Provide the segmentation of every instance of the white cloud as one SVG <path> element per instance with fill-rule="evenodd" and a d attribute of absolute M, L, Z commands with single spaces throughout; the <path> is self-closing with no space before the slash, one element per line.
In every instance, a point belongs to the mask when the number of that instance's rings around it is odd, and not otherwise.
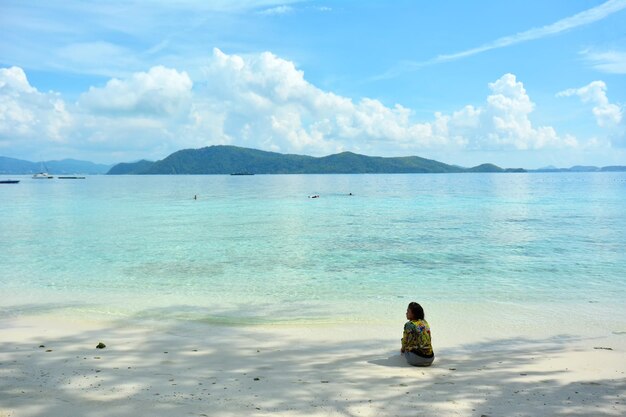
<path fill-rule="evenodd" d="M 213 131 L 197 124 L 197 129 L 193 130 L 197 105 L 193 100 L 193 83 L 187 73 L 157 65 L 146 72 L 139 72 L 122 79 L 112 79 L 102 88 L 91 87 L 87 92 L 81 95 L 77 104 L 77 110 L 80 115 L 80 126 L 74 134 L 82 146 L 102 152 L 109 152 L 124 160 L 140 158 L 157 159 L 182 148 L 206 146 L 206 135 Z M 194 136 L 188 135 L 190 130 L 194 131 Z M 198 142 L 198 138 L 202 138 L 203 142 Z"/>
<path fill-rule="evenodd" d="M 610 103 L 606 94 L 607 86 L 603 81 L 594 81 L 589 84 L 578 89 L 574 88 L 565 90 L 557 93 L 557 97 L 562 97 L 577 96 L 581 99 L 583 103 L 591 103 L 593 106 L 592 111 L 597 123 L 601 127 L 612 127 L 620 124 L 622 117 L 622 110 L 618 105 Z"/>
<path fill-rule="evenodd" d="M 601 51 L 584 50 L 581 53 L 586 61 L 590 63 L 593 68 L 602 72 L 616 74 L 626 74 L 626 52 L 614 50 Z"/>
<path fill-rule="evenodd" d="M 250 41 L 256 42 L 267 33 L 269 22 L 259 22 L 257 11 L 282 6 L 291 7 L 303 0 L 213 0 L 209 1 L 187 0 L 166 1 L 148 0 L 47 0 L 43 3 L 39 0 L 5 0 L 0 3 L 0 14 L 2 62 L 39 71 L 48 72 L 96 75 L 102 77 L 124 77 L 157 65 L 163 65 L 193 72 L 200 64 L 198 56 L 206 57 L 207 45 L 225 44 L 245 49 Z M 242 27 L 246 28 L 244 36 L 241 32 Z"/>
<path fill-rule="evenodd" d="M 102 112 L 127 116 L 135 114 L 159 116 L 171 116 L 187 110 L 190 103 L 191 93 L 193 84 L 187 73 L 178 71 L 160 66 L 151 68 L 148 72 L 136 73 L 126 80 L 114 79 L 110 80 L 103 89 L 92 87 L 80 97 L 79 104 L 95 112 Z"/>
<path fill-rule="evenodd" d="M 506 74 L 489 85 L 491 92 L 482 105 L 469 105 L 449 114 L 435 112 L 430 120 L 416 120 L 413 110 L 399 104 L 388 106 L 376 99 L 366 98 L 355 100 L 322 90 L 308 82 L 294 63 L 268 52 L 246 56 L 230 55 L 215 49 L 202 78 L 193 83 L 186 73 L 160 66 L 119 79 L 112 79 L 103 87 L 89 89 L 68 112 L 56 94 L 43 95 L 28 84 L 22 70 L 18 68 L 3 70 L 6 87 L 0 88 L 5 103 L 16 90 L 22 95 L 14 103 L 23 111 L 4 124 L 14 129 L 32 129 L 42 120 L 48 120 L 48 132 L 56 130 L 51 115 L 61 113 L 66 115 L 53 120 L 74 122 L 67 136 L 73 147 L 111 153 L 127 160 L 141 157 L 160 158 L 181 148 L 195 148 L 216 144 L 233 144 L 282 152 L 322 155 L 348 150 L 373 155 L 396 155 L 419 154 L 428 151 L 494 150 L 528 150 L 578 147 L 577 141 L 571 136 L 561 136 L 550 126 L 534 126 L 529 118 L 535 107 L 523 86 L 513 74 Z M 42 118 L 41 103 L 47 103 L 47 118 Z M 28 116 L 37 110 L 41 114 Z"/>
<path fill-rule="evenodd" d="M 424 66 L 453 61 L 496 49 L 502 48 L 521 43 L 559 34 L 560 33 L 593 23 L 609 16 L 626 8 L 626 0 L 609 0 L 602 4 L 565 18 L 553 23 L 540 27 L 531 29 L 511 35 L 502 37 L 482 45 L 459 52 L 450 54 L 443 54 L 429 60 L 421 62 L 413 62 L 407 61 L 389 70 L 385 73 L 373 78 L 378 79 L 391 78 L 405 72 L 416 70 Z"/>
<path fill-rule="evenodd" d="M 521 150 L 533 149 L 571 147 L 578 146 L 576 141 L 572 136 L 559 137 L 554 128 L 547 126 L 533 127 L 529 117 L 535 106 L 528 95 L 522 83 L 516 80 L 515 75 L 509 73 L 504 75 L 496 81 L 488 85 L 492 93 L 487 99 L 487 104 L 482 111 L 483 129 L 473 132 L 479 137 L 484 134 L 488 141 L 479 141 L 480 148 L 501 147 L 510 147 Z"/>
<path fill-rule="evenodd" d="M 290 13 L 294 11 L 293 7 L 284 5 L 280 5 L 282 6 L 278 6 L 266 9 L 258 13 L 260 14 L 269 16 L 278 15 L 282 15 Z"/>
<path fill-rule="evenodd" d="M 34 142 L 43 142 L 47 141 L 62 142 L 66 140 L 64 133 L 72 124 L 72 118 L 60 96 L 54 93 L 42 93 L 31 86 L 23 70 L 17 66 L 9 68 L 0 68 L 0 143 L 6 144 L 10 141 L 17 141 L 21 144 L 29 141 Z"/>
<path fill-rule="evenodd" d="M 228 55 L 215 48 L 212 64 L 207 70 L 209 96 L 223 103 L 224 129 L 231 138 L 250 137 L 250 131 L 254 132 L 257 139 L 272 144 L 272 148 L 284 151 L 305 151 L 317 154 L 338 151 L 345 149 L 360 150 L 374 149 L 380 143 L 390 143 L 403 147 L 414 148 L 422 146 L 447 145 L 448 139 L 437 125 L 412 123 L 410 110 L 402 106 L 387 107 L 377 100 L 365 98 L 356 103 L 351 99 L 321 90 L 305 80 L 303 72 L 297 69 L 293 63 L 279 58 L 269 52 L 246 58 L 235 55 Z M 237 129 L 245 125 L 247 134 L 243 136 Z"/>
<path fill-rule="evenodd" d="M 265 9 L 259 12 L 259 14 L 269 16 L 283 15 L 293 13 L 297 11 L 308 10 L 319 12 L 331 12 L 333 8 L 325 6 L 311 6 L 304 8 L 297 8 L 287 5 L 283 4 L 281 5 Z"/>
<path fill-rule="evenodd" d="M 18 95 L 21 93 L 35 93 L 36 89 L 30 85 L 24 72 L 20 67 L 12 67 L 10 68 L 0 68 L 0 86 L 5 94 Z"/>
<path fill-rule="evenodd" d="M 247 57 L 226 54 L 215 48 L 212 64 L 207 71 L 210 97 L 222 103 L 223 131 L 230 140 L 251 137 L 252 132 L 265 143 L 271 143 L 273 149 L 320 154 L 348 149 L 366 152 L 377 152 L 391 148 L 414 152 L 426 149 L 452 148 L 530 149 L 574 147 L 578 144 L 572 136 L 560 137 L 551 126 L 533 127 L 529 117 L 534 107 L 523 86 L 513 74 L 507 74 L 489 86 L 492 92 L 484 106 L 476 107 L 469 105 L 451 115 L 436 113 L 432 121 L 416 122 L 412 110 L 398 104 L 390 108 L 376 99 L 364 98 L 356 102 L 349 98 L 323 91 L 305 80 L 303 72 L 297 69 L 294 64 L 269 53 Z M 237 129 L 245 125 L 245 135 Z"/>

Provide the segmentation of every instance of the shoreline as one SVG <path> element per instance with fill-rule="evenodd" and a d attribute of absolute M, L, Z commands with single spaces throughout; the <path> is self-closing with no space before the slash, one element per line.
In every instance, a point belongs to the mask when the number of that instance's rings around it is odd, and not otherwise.
<path fill-rule="evenodd" d="M 85 415 L 94 416 L 160 415 L 231 416 L 241 415 L 328 416 L 378 415 L 419 416 L 496 415 L 538 416 L 569 415 L 617 416 L 626 414 L 626 335 L 621 332 L 589 335 L 561 334 L 511 337 L 506 335 L 479 336 L 469 331 L 433 327 L 436 359 L 431 368 L 411 368 L 398 353 L 401 323 L 396 327 L 357 324 L 225 326 L 179 322 L 95 321 L 67 320 L 49 315 L 0 318 L 3 334 L 0 352 L 0 417 Z M 99 341 L 107 344 L 105 349 L 95 349 Z"/>

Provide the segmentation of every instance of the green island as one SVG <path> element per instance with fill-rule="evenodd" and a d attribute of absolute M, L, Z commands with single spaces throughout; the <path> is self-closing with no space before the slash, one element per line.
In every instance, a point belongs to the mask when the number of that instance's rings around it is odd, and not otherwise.
<path fill-rule="evenodd" d="M 142 160 L 137 162 L 117 164 L 109 170 L 108 175 L 123 175 L 136 174 L 141 175 L 158 174 L 162 175 L 193 174 L 229 174 L 241 172 L 248 172 L 256 174 L 339 174 L 394 173 L 453 173 L 476 172 L 526 172 L 523 168 L 505 169 L 492 164 L 484 164 L 470 168 L 466 168 L 416 156 L 398 157 L 376 157 L 347 152 L 321 157 L 279 153 L 226 145 L 218 145 L 195 149 L 187 149 L 178 151 L 159 161 L 153 162 Z"/>

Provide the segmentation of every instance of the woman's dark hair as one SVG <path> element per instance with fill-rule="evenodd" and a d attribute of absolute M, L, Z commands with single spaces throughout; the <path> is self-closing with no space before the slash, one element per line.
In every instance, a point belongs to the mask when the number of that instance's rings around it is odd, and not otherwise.
<path fill-rule="evenodd" d="M 420 304 L 416 302 L 412 302 L 408 304 L 408 309 L 412 312 L 414 321 L 415 320 L 424 320 L 425 316 L 424 315 L 424 311 Z"/>

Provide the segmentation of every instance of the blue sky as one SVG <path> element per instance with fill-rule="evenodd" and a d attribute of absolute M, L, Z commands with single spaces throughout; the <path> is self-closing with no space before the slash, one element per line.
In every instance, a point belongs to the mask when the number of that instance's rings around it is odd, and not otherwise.
<path fill-rule="evenodd" d="M 66 0 L 0 0 L 0 155 L 31 160 L 72 158 L 111 163 L 141 159 L 160 159 L 179 149 L 228 144 L 281 152 L 320 156 L 345 151 L 384 156 L 417 155 L 467 167 L 488 161 L 501 166 L 533 168 L 550 165 L 626 165 L 626 0 L 478 1 L 282 1 L 260 0 L 179 1 L 134 0 L 88 1 Z"/>

